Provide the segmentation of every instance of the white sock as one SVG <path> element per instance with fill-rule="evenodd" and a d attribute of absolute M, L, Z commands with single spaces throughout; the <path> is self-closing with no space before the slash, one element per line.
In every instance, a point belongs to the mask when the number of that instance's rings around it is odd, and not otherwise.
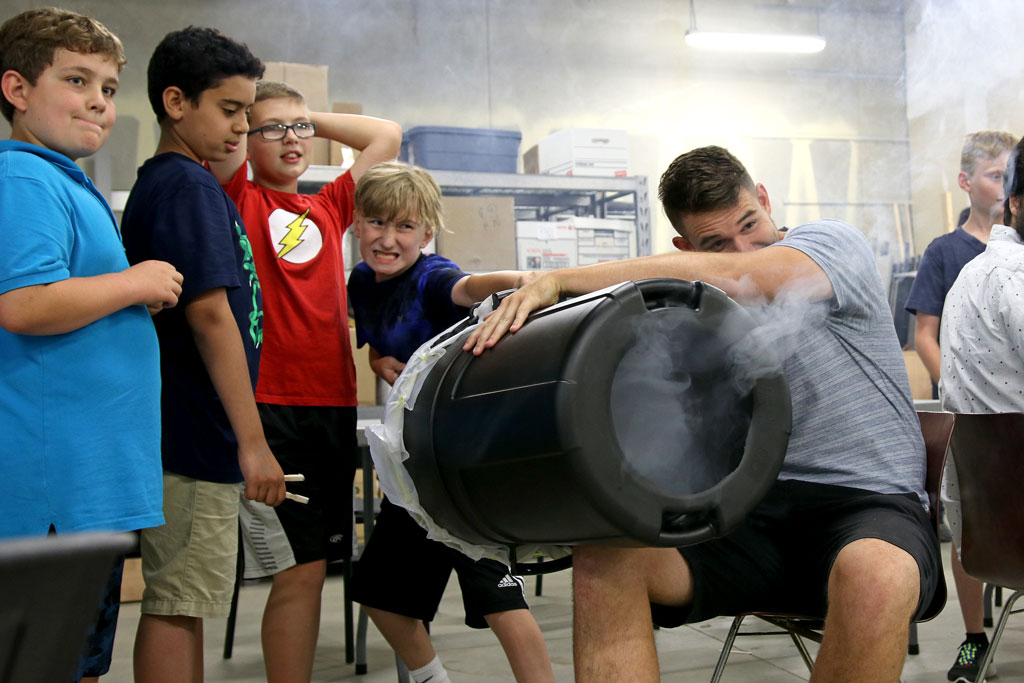
<path fill-rule="evenodd" d="M 440 661 L 438 656 L 435 655 L 434 659 L 426 665 L 420 668 L 409 671 L 415 683 L 451 683 L 447 672 Z"/>

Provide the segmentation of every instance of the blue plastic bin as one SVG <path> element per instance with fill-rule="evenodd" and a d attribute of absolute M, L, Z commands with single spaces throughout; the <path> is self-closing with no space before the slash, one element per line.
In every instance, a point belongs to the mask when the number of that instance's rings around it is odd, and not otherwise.
<path fill-rule="evenodd" d="M 513 173 L 517 172 L 518 150 L 522 134 L 517 131 L 437 126 L 419 126 L 409 129 L 403 136 L 401 160 L 429 169 Z"/>

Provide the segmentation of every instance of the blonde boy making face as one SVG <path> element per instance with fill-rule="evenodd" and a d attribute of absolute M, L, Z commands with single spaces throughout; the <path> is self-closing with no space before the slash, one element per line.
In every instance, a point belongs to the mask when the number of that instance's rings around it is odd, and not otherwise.
<path fill-rule="evenodd" d="M 354 228 L 364 262 L 355 266 L 348 282 L 359 343 L 370 346 L 371 367 L 377 375 L 392 384 L 416 348 L 464 316 L 466 307 L 498 291 L 522 285 L 534 278 L 535 273 L 510 271 L 468 275 L 440 255 L 420 253 L 437 230 L 444 229 L 440 188 L 427 171 L 402 163 L 388 162 L 371 167 L 356 185 Z M 364 608 L 416 681 L 449 681 L 422 621 L 432 619 L 451 571 L 457 572 L 467 607 L 466 624 L 491 627 L 502 645 L 517 681 L 536 683 L 554 680 L 543 637 L 519 590 L 511 598 L 502 587 L 507 568 L 489 559 L 476 563 L 428 538 L 405 511 L 387 502 L 364 552 L 354 569 L 351 594 Z M 394 574 L 403 570 L 395 557 L 419 557 L 425 575 L 413 584 Z M 471 226 L 454 226 L 455 230 L 467 230 Z"/>

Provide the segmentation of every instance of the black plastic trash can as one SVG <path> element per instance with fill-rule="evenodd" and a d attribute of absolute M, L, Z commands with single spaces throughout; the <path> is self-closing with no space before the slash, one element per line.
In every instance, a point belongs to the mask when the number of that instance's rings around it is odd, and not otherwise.
<path fill-rule="evenodd" d="M 627 545 L 681 546 L 700 542 L 727 533 L 758 503 L 775 480 L 784 457 L 791 425 L 789 390 L 778 363 L 769 362 L 772 350 L 758 348 L 752 316 L 719 290 L 700 282 L 648 280 L 625 283 L 535 312 L 523 328 L 477 358 L 460 348 L 468 330 L 429 371 L 404 425 L 404 444 L 410 456 L 405 464 L 416 486 L 421 505 L 442 528 L 471 543 L 492 545 L 601 543 Z"/>

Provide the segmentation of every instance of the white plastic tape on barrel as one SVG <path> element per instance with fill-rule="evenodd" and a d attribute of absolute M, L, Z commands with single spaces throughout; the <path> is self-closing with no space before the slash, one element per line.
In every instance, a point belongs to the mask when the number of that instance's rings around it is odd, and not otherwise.
<path fill-rule="evenodd" d="M 460 322 L 425 343 L 416 350 L 387 395 L 382 423 L 367 426 L 364 431 L 381 487 L 390 502 L 406 509 L 415 521 L 426 530 L 428 538 L 441 542 L 461 552 L 472 559 L 491 558 L 509 566 L 509 547 L 503 546 L 474 544 L 454 536 L 435 522 L 419 501 L 415 485 L 404 464 L 410 456 L 404 447 L 403 434 L 405 411 L 413 409 L 421 386 L 429 371 L 445 354 L 450 346 L 463 337 L 463 333 L 472 327 L 465 327 L 457 334 L 451 334 L 452 329 L 465 323 Z M 565 546 L 524 545 L 516 548 L 517 560 L 524 561 L 534 558 L 539 554 L 551 559 L 557 559 L 571 554 L 571 549 Z M 473 311 L 482 317 L 488 311 Z"/>

